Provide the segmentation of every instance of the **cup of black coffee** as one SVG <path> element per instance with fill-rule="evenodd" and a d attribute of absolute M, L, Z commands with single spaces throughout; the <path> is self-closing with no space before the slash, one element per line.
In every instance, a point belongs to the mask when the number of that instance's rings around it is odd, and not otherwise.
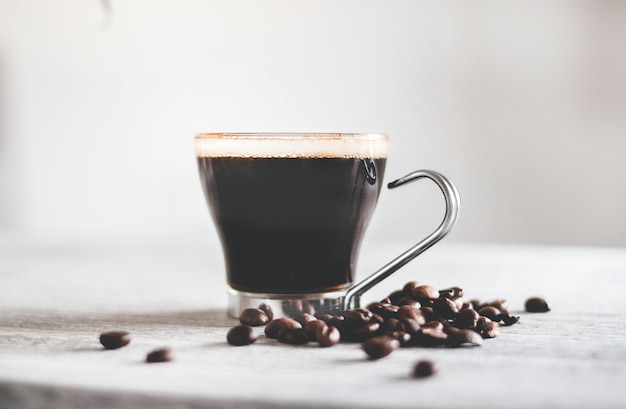
<path fill-rule="evenodd" d="M 244 309 L 264 305 L 273 309 L 275 316 L 288 316 L 303 312 L 314 313 L 332 313 L 358 306 L 361 294 L 392 273 L 442 238 L 454 224 L 459 208 L 459 197 L 456 189 L 442 174 L 427 170 L 416 171 L 390 184 L 391 188 L 419 178 L 429 178 L 439 185 L 446 200 L 446 214 L 439 228 L 425 239 L 361 282 L 354 284 L 356 263 L 361 243 L 381 192 L 387 157 L 388 136 L 379 134 L 208 133 L 196 135 L 195 144 L 201 183 L 223 250 L 229 294 L 229 315 L 238 316 Z"/>

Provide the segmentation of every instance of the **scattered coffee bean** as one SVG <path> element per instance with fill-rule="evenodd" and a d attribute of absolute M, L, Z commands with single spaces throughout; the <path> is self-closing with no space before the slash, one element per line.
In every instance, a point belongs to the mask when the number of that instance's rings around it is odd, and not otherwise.
<path fill-rule="evenodd" d="M 428 377 L 432 375 L 436 372 L 436 368 L 433 362 L 428 360 L 421 360 L 416 363 L 414 367 L 412 375 L 416 378 L 421 378 Z"/>
<path fill-rule="evenodd" d="M 272 310 L 271 306 L 265 303 L 262 303 L 258 308 L 264 312 L 268 318 L 268 321 L 272 321 L 274 318 L 273 310 Z"/>
<path fill-rule="evenodd" d="M 162 348 L 156 349 L 147 354 L 146 358 L 146 362 L 150 363 L 167 362 L 173 360 L 171 348 L 166 347 Z"/>
<path fill-rule="evenodd" d="M 369 310 L 364 308 L 360 308 L 356 309 L 346 310 L 343 315 L 347 325 L 359 326 L 363 324 L 368 323 L 372 317 L 373 313 Z"/>
<path fill-rule="evenodd" d="M 237 346 L 241 346 L 248 345 L 254 343 L 257 339 L 257 335 L 252 327 L 247 325 L 237 325 L 229 330 L 227 334 L 227 342 L 232 345 Z"/>
<path fill-rule="evenodd" d="M 296 321 L 292 319 L 283 317 L 283 318 L 274 319 L 267 324 L 264 331 L 265 335 L 269 338 L 277 339 L 279 333 L 281 329 L 288 328 L 302 328 L 301 324 Z"/>
<path fill-rule="evenodd" d="M 335 327 L 331 327 L 325 326 L 323 327 L 319 327 L 316 333 L 316 340 L 320 347 L 328 347 L 332 346 L 336 344 L 340 341 L 341 337 L 340 331 Z"/>
<path fill-rule="evenodd" d="M 293 328 L 286 327 L 281 329 L 280 329 L 277 340 L 282 343 L 294 345 L 298 345 L 305 344 L 309 341 L 309 337 L 305 331 L 301 328 Z"/>
<path fill-rule="evenodd" d="M 109 350 L 118 349 L 127 345 L 130 343 L 131 339 L 130 333 L 126 331 L 108 331 L 100 334 L 99 339 L 104 348 Z"/>
<path fill-rule="evenodd" d="M 420 285 L 417 281 L 410 281 L 406 283 L 405 284 L 401 290 L 405 297 L 410 297 L 412 298 L 416 287 Z"/>
<path fill-rule="evenodd" d="M 532 313 L 542 313 L 549 312 L 550 308 L 546 300 L 540 297 L 533 297 L 526 300 L 525 305 L 525 311 Z"/>
<path fill-rule="evenodd" d="M 266 325 L 269 321 L 267 314 L 262 310 L 258 308 L 248 308 L 243 310 L 239 317 L 239 320 L 242 325 L 252 326 L 253 327 Z"/>
<path fill-rule="evenodd" d="M 388 355 L 392 353 L 396 349 L 400 346 L 400 342 L 396 339 L 387 335 L 382 335 L 373 337 L 367 340 L 362 344 L 362 348 L 366 353 L 370 359 L 379 359 Z"/>

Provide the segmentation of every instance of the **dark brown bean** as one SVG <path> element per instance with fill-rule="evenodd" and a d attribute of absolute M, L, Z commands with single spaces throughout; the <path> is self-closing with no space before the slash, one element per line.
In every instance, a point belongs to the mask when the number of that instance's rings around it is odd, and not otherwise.
<path fill-rule="evenodd" d="M 520 321 L 520 317 L 518 316 L 513 316 L 507 313 L 508 314 L 502 314 L 501 319 L 503 325 L 506 326 L 514 325 Z"/>
<path fill-rule="evenodd" d="M 402 291 L 405 297 L 410 297 L 412 298 L 414 294 L 415 288 L 420 285 L 417 281 L 409 281 L 403 286 Z"/>
<path fill-rule="evenodd" d="M 436 368 L 433 362 L 428 360 L 422 360 L 418 362 L 414 367 L 412 375 L 416 378 L 421 378 L 428 377 L 432 375 L 436 372 Z"/>
<path fill-rule="evenodd" d="M 382 335 L 386 335 L 392 337 L 396 339 L 400 342 L 400 346 L 402 347 L 409 346 L 411 343 L 412 336 L 408 332 L 402 331 L 393 331 L 387 330 L 382 333 Z"/>
<path fill-rule="evenodd" d="M 262 310 L 258 308 L 245 308 L 239 316 L 239 320 L 242 325 L 252 326 L 253 327 L 266 325 L 269 321 L 267 314 Z"/>
<path fill-rule="evenodd" d="M 131 339 L 130 333 L 126 331 L 121 331 L 115 330 L 113 331 L 107 331 L 100 334 L 99 339 L 104 348 L 109 350 L 118 349 L 127 345 L 130 343 Z"/>
<path fill-rule="evenodd" d="M 452 299 L 446 298 L 439 298 L 434 300 L 432 306 L 434 313 L 440 317 L 447 319 L 451 319 L 455 317 L 458 312 L 458 308 L 456 304 Z"/>
<path fill-rule="evenodd" d="M 405 296 L 405 294 L 401 291 L 403 290 L 398 290 L 393 292 L 387 297 L 389 301 L 388 302 L 388 303 L 393 304 L 397 304 L 398 300 L 399 300 Z"/>
<path fill-rule="evenodd" d="M 283 317 L 284 318 L 275 319 L 268 323 L 264 330 L 265 334 L 268 338 L 276 339 L 281 329 L 286 328 L 302 328 L 301 324 L 296 321 L 292 319 Z"/>
<path fill-rule="evenodd" d="M 256 333 L 252 327 L 247 325 L 238 325 L 233 327 L 228 331 L 227 336 L 227 342 L 231 345 L 238 346 L 242 346 L 251 344 L 255 342 L 258 337 Z"/>
<path fill-rule="evenodd" d="M 478 332 L 482 338 L 494 338 L 499 335 L 499 331 L 500 325 L 496 322 L 491 321 L 487 321 L 482 323 L 479 327 L 475 328 L 479 331 Z"/>
<path fill-rule="evenodd" d="M 400 342 L 396 339 L 387 335 L 382 335 L 380 336 L 373 337 L 367 340 L 362 344 L 362 348 L 366 353 L 370 359 L 379 359 L 388 355 L 400 346 Z"/>
<path fill-rule="evenodd" d="M 444 332 L 443 328 L 436 328 L 422 327 L 415 333 L 411 335 L 411 344 L 419 346 L 431 347 L 445 345 L 448 340 L 448 334 Z"/>
<path fill-rule="evenodd" d="M 448 340 L 447 345 L 451 347 L 472 346 L 480 346 L 483 342 L 483 338 L 477 333 L 471 330 L 463 329 L 450 328 L 448 332 Z"/>
<path fill-rule="evenodd" d="M 454 326 L 461 329 L 472 329 L 476 328 L 477 323 L 480 316 L 478 312 L 470 308 L 464 309 L 458 312 L 454 321 Z"/>
<path fill-rule="evenodd" d="M 526 300 L 525 305 L 525 311 L 531 313 L 542 313 L 549 312 L 550 308 L 548 302 L 544 298 L 538 297 L 533 297 Z"/>
<path fill-rule="evenodd" d="M 353 309 L 344 311 L 343 315 L 346 322 L 346 325 L 350 325 L 359 326 L 370 321 L 372 317 L 373 313 L 369 310 L 364 308 L 359 308 L 357 309 Z"/>
<path fill-rule="evenodd" d="M 278 334 L 278 341 L 282 343 L 297 345 L 306 344 L 309 340 L 309 338 L 305 331 L 301 328 L 282 328 Z"/>
<path fill-rule="evenodd" d="M 493 306 L 487 306 L 481 307 L 478 311 L 479 315 L 486 317 L 493 321 L 498 321 L 500 320 L 501 312 L 500 310 Z"/>
<path fill-rule="evenodd" d="M 452 287 L 439 291 L 439 296 L 444 298 L 448 298 L 454 300 L 461 298 L 464 294 L 463 289 L 462 289 L 458 287 Z"/>
<path fill-rule="evenodd" d="M 504 299 L 495 299 L 485 302 L 480 305 L 479 309 L 486 306 L 491 306 L 497 308 L 502 313 L 508 313 L 508 305 L 506 300 Z"/>
<path fill-rule="evenodd" d="M 405 324 L 401 321 L 397 319 L 393 318 L 390 318 L 381 323 L 381 330 L 386 331 L 405 331 L 406 329 Z"/>
<path fill-rule="evenodd" d="M 330 327 L 327 326 L 318 328 L 316 335 L 316 340 L 320 347 L 328 347 L 332 346 L 336 344 L 340 341 L 341 337 L 340 331 L 335 327 Z"/>
<path fill-rule="evenodd" d="M 369 322 L 356 327 L 348 327 L 340 329 L 341 333 L 341 338 L 351 342 L 361 342 L 375 335 L 378 331 L 380 327 L 380 324 L 373 322 Z"/>
<path fill-rule="evenodd" d="M 257 307 L 265 313 L 268 319 L 268 322 L 273 320 L 274 318 L 273 310 L 269 304 L 264 303 Z"/>
<path fill-rule="evenodd" d="M 293 317 L 293 319 L 300 323 L 303 328 L 305 327 L 306 323 L 317 320 L 315 316 L 308 313 L 300 313 Z"/>
<path fill-rule="evenodd" d="M 320 328 L 326 328 L 329 326 L 323 321 L 318 319 L 318 320 L 311 321 L 306 323 L 304 327 L 304 330 L 309 338 L 310 341 L 315 341 L 317 332 Z"/>
<path fill-rule="evenodd" d="M 439 291 L 435 287 L 428 285 L 420 285 L 415 287 L 413 293 L 413 298 L 420 302 L 430 300 L 434 300 L 439 298 Z"/>
<path fill-rule="evenodd" d="M 397 314 L 397 318 L 402 321 L 413 320 L 419 325 L 425 324 L 426 319 L 422 311 L 419 309 L 414 308 L 408 305 L 404 305 L 399 307 Z"/>
<path fill-rule="evenodd" d="M 171 348 L 166 347 L 162 348 L 156 349 L 147 354 L 146 358 L 146 362 L 149 363 L 167 362 L 173 360 Z"/>
<path fill-rule="evenodd" d="M 417 301 L 411 297 L 404 297 L 399 300 L 398 300 L 397 306 L 402 306 L 407 305 L 417 309 L 421 308 L 421 304 Z"/>

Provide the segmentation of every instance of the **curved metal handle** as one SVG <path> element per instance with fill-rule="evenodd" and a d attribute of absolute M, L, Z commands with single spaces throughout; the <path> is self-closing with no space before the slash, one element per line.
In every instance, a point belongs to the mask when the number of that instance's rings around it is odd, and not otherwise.
<path fill-rule="evenodd" d="M 407 175 L 388 184 L 388 188 L 392 189 L 421 178 L 427 178 L 436 183 L 441 190 L 444 196 L 446 204 L 446 209 L 443 221 L 436 230 L 424 239 L 412 247 L 371 275 L 353 286 L 347 292 L 343 301 L 343 310 L 351 309 L 360 307 L 360 299 L 363 293 L 364 293 L 412 260 L 443 238 L 452 228 L 457 218 L 460 207 L 460 196 L 455 186 L 444 176 L 436 171 L 428 170 L 418 170 Z"/>

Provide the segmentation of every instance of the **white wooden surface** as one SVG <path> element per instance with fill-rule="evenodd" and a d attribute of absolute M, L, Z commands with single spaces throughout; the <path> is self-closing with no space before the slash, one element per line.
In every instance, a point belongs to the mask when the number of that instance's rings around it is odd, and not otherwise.
<path fill-rule="evenodd" d="M 523 317 L 520 324 L 503 329 L 499 338 L 486 341 L 482 347 L 466 349 L 402 349 L 379 361 L 368 361 L 358 345 L 346 344 L 324 349 L 311 345 L 298 347 L 279 344 L 263 338 L 250 347 L 231 347 L 225 343 L 225 333 L 236 321 L 225 316 L 225 287 L 220 250 L 205 243 L 160 243 L 141 240 L 88 240 L 0 236 L 0 408 L 231 408 L 349 408 L 465 408 L 488 407 L 529 408 L 535 407 L 602 408 L 626 406 L 626 249 L 439 244 L 369 294 L 369 299 L 378 299 L 412 278 L 441 287 L 456 285 L 465 288 L 466 298 L 507 298 L 511 309 Z M 130 345 L 120 350 L 104 351 L 98 344 L 98 333 L 110 329 L 124 329 L 134 334 Z M 360 268 L 367 275 L 398 251 L 398 245 L 365 248 Z M 433 359 L 440 371 L 433 377 L 419 381 L 408 375 L 418 359 Z M 547 298 L 553 310 L 546 314 L 526 314 L 521 311 L 526 298 L 537 295 Z M 145 353 L 164 345 L 174 349 L 175 361 L 159 364 L 144 364 Z"/>

